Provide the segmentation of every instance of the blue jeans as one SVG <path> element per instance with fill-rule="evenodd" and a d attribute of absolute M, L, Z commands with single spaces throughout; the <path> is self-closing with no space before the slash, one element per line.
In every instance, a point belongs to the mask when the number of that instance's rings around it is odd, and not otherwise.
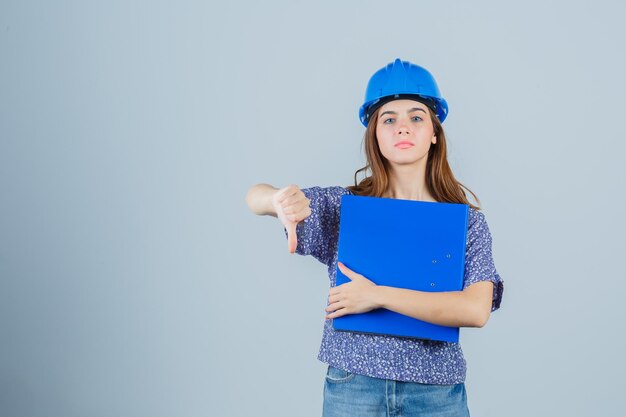
<path fill-rule="evenodd" d="M 466 392 L 464 383 L 445 385 L 425 384 L 414 382 L 407 382 L 376 378 L 353 373 L 333 367 L 329 365 L 325 379 L 323 410 L 323 417 L 394 417 L 417 416 L 440 417 L 469 417 L 469 412 L 466 400 Z"/>

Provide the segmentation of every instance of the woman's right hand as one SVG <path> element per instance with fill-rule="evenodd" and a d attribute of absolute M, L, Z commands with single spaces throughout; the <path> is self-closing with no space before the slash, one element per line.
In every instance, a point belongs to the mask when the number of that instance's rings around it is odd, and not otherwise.
<path fill-rule="evenodd" d="M 288 236 L 288 247 L 291 254 L 295 253 L 297 242 L 296 227 L 298 223 L 311 215 L 310 201 L 297 185 L 290 185 L 277 191 L 272 198 L 272 204 L 276 212 L 278 218 L 286 229 Z"/>

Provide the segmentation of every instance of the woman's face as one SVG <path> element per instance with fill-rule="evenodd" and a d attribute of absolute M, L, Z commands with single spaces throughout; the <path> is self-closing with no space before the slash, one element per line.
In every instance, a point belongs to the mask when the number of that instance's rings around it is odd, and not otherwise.
<path fill-rule="evenodd" d="M 392 101 L 385 104 L 379 109 L 376 125 L 376 135 L 379 147 L 383 155 L 389 162 L 403 165 L 413 163 L 427 157 L 431 144 L 437 143 L 429 110 L 426 105 L 412 100 L 402 99 Z"/>

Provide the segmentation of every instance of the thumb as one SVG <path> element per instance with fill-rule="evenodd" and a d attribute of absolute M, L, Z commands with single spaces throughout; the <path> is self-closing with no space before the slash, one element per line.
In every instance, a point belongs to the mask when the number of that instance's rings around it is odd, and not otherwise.
<path fill-rule="evenodd" d="M 289 222 L 286 226 L 286 228 L 288 235 L 288 245 L 289 251 L 292 255 L 296 250 L 297 244 L 297 236 L 296 229 L 297 223 L 293 222 Z"/>

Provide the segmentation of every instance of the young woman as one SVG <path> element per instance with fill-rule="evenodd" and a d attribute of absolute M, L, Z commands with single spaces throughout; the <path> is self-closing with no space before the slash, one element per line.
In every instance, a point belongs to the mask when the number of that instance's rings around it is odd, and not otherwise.
<path fill-rule="evenodd" d="M 458 327 L 483 327 L 492 312 L 499 308 L 503 292 L 503 282 L 496 270 L 492 257 L 492 238 L 484 215 L 478 206 L 468 202 L 464 188 L 479 202 L 478 198 L 455 178 L 447 161 L 446 140 L 442 124 L 448 113 L 448 106 L 431 74 L 423 67 L 397 59 L 375 73 L 369 81 L 364 104 L 360 107 L 359 118 L 366 128 L 364 143 L 368 165 L 355 172 L 355 186 L 342 186 L 299 188 L 296 184 L 279 189 L 267 184 L 254 185 L 245 199 L 254 214 L 276 216 L 284 226 L 290 252 L 313 256 L 327 266 L 330 280 L 329 302 L 318 359 L 328 365 L 324 390 L 323 416 L 469 416 L 465 388 L 466 364 L 460 344 L 456 343 L 333 330 L 332 319 L 348 314 L 358 314 L 382 307 L 433 324 Z M 337 256 L 340 198 L 345 194 L 434 202 L 469 204 L 469 216 L 463 290 L 454 292 L 425 292 L 377 285 L 366 277 L 338 262 Z M 336 287 L 337 267 L 351 281 Z M 370 174 L 357 184 L 357 173 L 368 170 Z"/>

